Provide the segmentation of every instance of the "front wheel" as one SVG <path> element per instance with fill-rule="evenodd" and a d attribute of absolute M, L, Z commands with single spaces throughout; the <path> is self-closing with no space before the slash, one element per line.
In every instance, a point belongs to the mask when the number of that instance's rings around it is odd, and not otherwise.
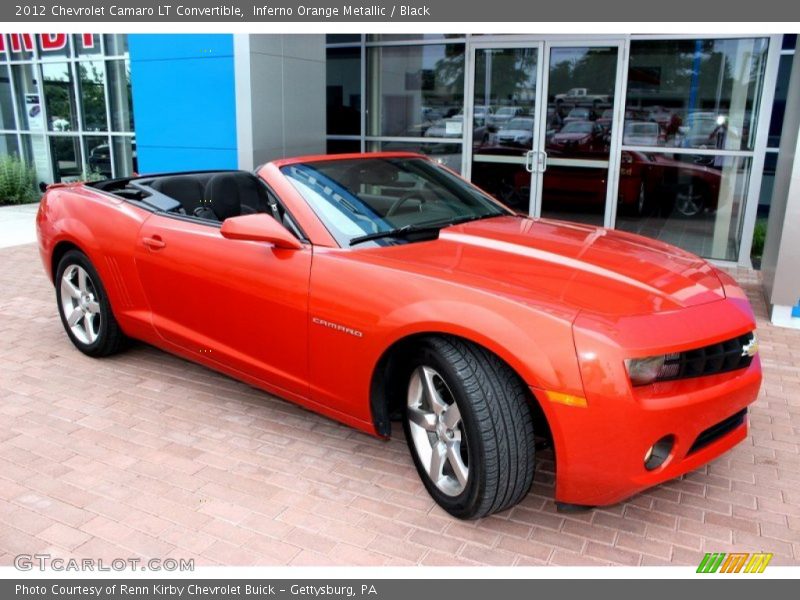
<path fill-rule="evenodd" d="M 411 361 L 404 418 L 403 422 L 407 440 L 415 465 L 428 492 L 441 507 L 454 516 L 465 519 L 482 517 L 511 507 L 521 501 L 531 488 L 534 472 L 534 431 L 525 386 L 508 366 L 486 350 L 462 341 L 448 338 L 430 338 L 421 345 Z"/>
<path fill-rule="evenodd" d="M 56 270 L 56 295 L 60 317 L 68 336 L 72 342 L 81 352 L 94 357 L 106 356 L 117 352 L 123 345 L 125 337 L 114 317 L 105 289 L 93 265 L 81 251 L 70 250 L 60 260 Z"/>

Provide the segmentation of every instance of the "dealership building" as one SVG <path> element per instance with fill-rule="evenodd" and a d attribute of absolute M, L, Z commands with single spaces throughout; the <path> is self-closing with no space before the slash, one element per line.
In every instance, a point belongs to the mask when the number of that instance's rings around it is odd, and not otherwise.
<path fill-rule="evenodd" d="M 370 35 L 348 34 L 326 35 L 222 34 L 218 35 L 6 34 L 0 38 L 0 154 L 17 154 L 35 169 L 39 183 L 129 175 L 134 172 L 237 168 L 249 170 L 270 159 L 291 155 L 372 151 L 411 151 L 423 153 L 457 171 L 515 209 L 532 215 L 600 225 L 656 238 L 724 264 L 762 267 L 765 294 L 774 323 L 800 328 L 800 84 L 800 64 L 794 60 L 797 35 L 466 35 L 460 34 Z"/>

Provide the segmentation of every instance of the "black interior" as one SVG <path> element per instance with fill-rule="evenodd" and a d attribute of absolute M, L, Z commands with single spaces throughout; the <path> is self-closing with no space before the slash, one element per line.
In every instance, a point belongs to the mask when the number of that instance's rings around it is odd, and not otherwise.
<path fill-rule="evenodd" d="M 254 174 L 244 171 L 213 171 L 207 172 L 181 173 L 131 179 L 107 180 L 93 185 L 98 188 L 130 200 L 137 201 L 161 211 L 196 217 L 203 220 L 221 222 L 228 218 L 247 214 L 266 213 L 271 215 L 299 238 L 303 237 L 299 229 L 285 209 Z"/>

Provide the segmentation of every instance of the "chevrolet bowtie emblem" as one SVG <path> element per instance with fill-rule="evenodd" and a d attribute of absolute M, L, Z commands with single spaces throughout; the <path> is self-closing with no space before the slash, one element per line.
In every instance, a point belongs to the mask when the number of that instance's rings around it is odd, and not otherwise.
<path fill-rule="evenodd" d="M 758 350 L 758 342 L 757 337 L 754 332 L 749 342 L 745 344 L 742 348 L 742 357 L 753 357 L 757 354 Z"/>

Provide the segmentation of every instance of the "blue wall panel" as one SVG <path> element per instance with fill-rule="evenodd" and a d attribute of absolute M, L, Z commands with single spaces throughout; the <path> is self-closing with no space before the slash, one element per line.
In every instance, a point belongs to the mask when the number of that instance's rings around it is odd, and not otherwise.
<path fill-rule="evenodd" d="M 132 89 L 139 169 L 141 173 L 185 170 L 237 168 L 235 85 L 232 35 L 176 35 L 132 34 L 128 36 L 130 53 Z"/>

